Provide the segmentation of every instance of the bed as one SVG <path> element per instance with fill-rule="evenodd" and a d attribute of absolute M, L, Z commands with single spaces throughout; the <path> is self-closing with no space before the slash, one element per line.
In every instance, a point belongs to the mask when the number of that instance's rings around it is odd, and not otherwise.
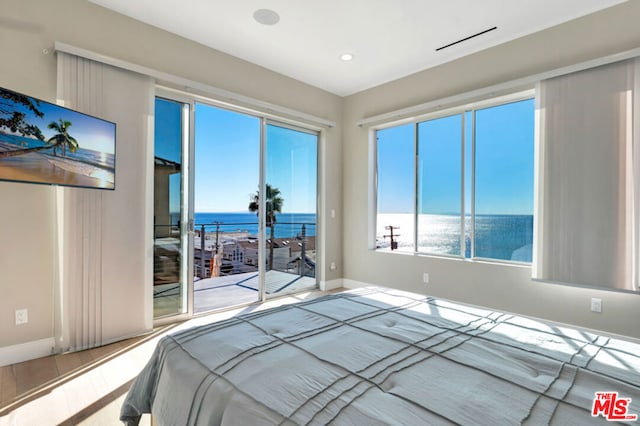
<path fill-rule="evenodd" d="M 235 317 L 164 337 L 159 343 L 152 358 L 134 382 L 121 409 L 121 420 L 130 426 L 138 423 L 141 414 L 151 412 L 157 425 L 383 425 L 463 424 L 474 425 L 547 424 L 570 425 L 607 424 L 609 419 L 635 425 L 634 415 L 640 413 L 640 344 L 499 312 L 471 307 L 416 294 L 376 287 L 359 289 Z"/>

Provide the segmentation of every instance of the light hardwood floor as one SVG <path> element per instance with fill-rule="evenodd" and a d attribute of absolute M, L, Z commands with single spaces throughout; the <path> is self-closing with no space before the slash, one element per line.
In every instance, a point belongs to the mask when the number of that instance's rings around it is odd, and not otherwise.
<path fill-rule="evenodd" d="M 64 388 L 66 383 L 88 374 L 102 365 L 125 354 L 130 351 L 151 341 L 156 342 L 158 337 L 167 333 L 179 324 L 174 324 L 155 328 L 152 333 L 84 351 L 54 355 L 6 366 L 0 367 L 0 426 L 6 424 L 20 424 L 6 417 L 19 408 L 33 403 L 43 397 Z M 74 414 L 70 409 L 67 420 L 48 423 L 44 416 L 40 425 L 55 424 L 65 426 L 84 424 L 89 425 L 117 425 L 119 406 L 113 402 L 122 399 L 130 387 L 131 382 L 127 381 L 117 388 Z M 108 415 L 109 421 L 104 421 L 108 416 L 94 416 L 111 405 Z"/>
<path fill-rule="evenodd" d="M 51 382 L 59 380 L 68 374 L 76 370 L 80 370 L 140 341 L 145 337 L 141 336 L 100 347 L 72 353 L 55 355 L 0 367 L 0 415 L 4 407 L 17 400 L 21 396 L 34 391 Z"/>
<path fill-rule="evenodd" d="M 160 338 L 168 333 L 229 318 L 236 315 L 318 297 L 328 293 L 317 290 L 313 290 L 270 300 L 261 304 L 255 304 L 195 317 L 187 321 L 156 328 L 153 332 L 147 335 L 80 352 L 51 356 L 0 368 L 0 426 L 9 425 L 118 425 L 119 409 L 132 381 L 146 363 Z M 144 416 L 141 425 L 149 424 L 149 416 Z"/>

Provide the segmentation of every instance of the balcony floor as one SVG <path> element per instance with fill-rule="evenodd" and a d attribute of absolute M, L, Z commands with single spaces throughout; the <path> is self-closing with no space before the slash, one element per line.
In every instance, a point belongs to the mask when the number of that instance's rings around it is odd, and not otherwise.
<path fill-rule="evenodd" d="M 194 313 L 201 313 L 255 302 L 259 299 L 258 284 L 258 272 L 253 272 L 202 279 L 194 282 Z M 315 278 L 273 270 L 266 273 L 266 291 L 268 296 L 276 295 L 283 295 L 316 288 L 317 286 Z M 156 318 L 176 313 L 180 299 L 179 284 L 165 284 L 154 286 L 154 317 Z"/>

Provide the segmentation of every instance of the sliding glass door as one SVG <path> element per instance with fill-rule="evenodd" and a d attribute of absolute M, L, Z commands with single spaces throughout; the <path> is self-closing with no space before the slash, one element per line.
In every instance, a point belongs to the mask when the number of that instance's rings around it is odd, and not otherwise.
<path fill-rule="evenodd" d="M 190 99 L 176 100 L 156 98 L 155 153 L 154 282 L 154 298 L 155 318 L 184 314 L 190 314 L 250 303 L 270 297 L 316 287 L 316 237 L 318 133 L 249 114 Z"/>
<path fill-rule="evenodd" d="M 188 243 L 187 226 L 188 220 L 184 194 L 185 173 L 187 140 L 190 113 L 189 104 L 157 97 L 155 104 L 154 180 L 154 203 L 153 236 L 154 240 L 153 265 L 154 318 L 177 315 L 186 313 L 188 308 L 187 298 L 188 276 Z"/>
<path fill-rule="evenodd" d="M 267 258 L 267 270 L 265 276 L 265 292 L 268 297 L 316 287 L 316 260 L 317 164 L 317 151 L 318 137 L 317 133 L 273 122 L 267 122 L 265 134 L 265 162 L 264 166 L 266 187 L 265 208 L 265 235 Z"/>
<path fill-rule="evenodd" d="M 259 264 L 258 215 L 249 208 L 259 187 L 260 162 L 260 118 L 201 103 L 195 103 L 194 197 L 194 313 L 230 306 L 255 302 L 259 297 Z"/>

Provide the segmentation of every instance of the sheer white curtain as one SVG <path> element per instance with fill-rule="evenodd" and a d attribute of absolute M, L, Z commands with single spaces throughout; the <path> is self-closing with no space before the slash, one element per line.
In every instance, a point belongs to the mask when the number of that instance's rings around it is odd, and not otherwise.
<path fill-rule="evenodd" d="M 115 122 L 117 126 L 116 161 L 116 191 L 61 187 L 56 187 L 57 219 L 57 270 L 55 296 L 54 323 L 57 351 L 80 350 L 104 344 L 148 330 L 152 327 L 151 267 L 149 213 L 152 200 L 152 136 L 154 83 L 152 78 L 58 51 L 58 102 L 67 107 Z"/>
<path fill-rule="evenodd" d="M 640 126 L 640 60 L 632 59 L 558 77 L 540 82 L 538 89 L 538 179 L 535 239 L 537 244 L 534 256 L 534 278 L 548 281 L 625 290 L 638 290 L 640 203 L 640 144 L 639 140 Z"/>

